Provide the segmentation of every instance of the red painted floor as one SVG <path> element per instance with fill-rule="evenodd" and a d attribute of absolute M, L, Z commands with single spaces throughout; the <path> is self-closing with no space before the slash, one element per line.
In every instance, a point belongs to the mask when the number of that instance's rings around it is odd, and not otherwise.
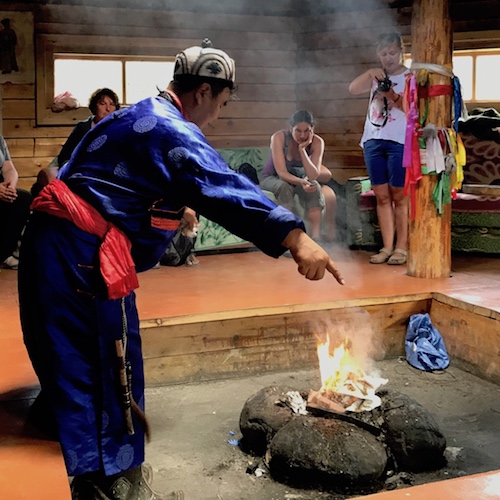
<path fill-rule="evenodd" d="M 293 260 L 285 258 L 272 259 L 257 251 L 199 257 L 200 265 L 194 267 L 162 268 L 141 274 L 137 297 L 140 316 L 143 320 L 231 310 L 248 309 L 289 304 L 301 304 L 438 291 L 474 304 L 500 311 L 500 257 L 489 258 L 465 255 L 454 256 L 451 278 L 430 280 L 408 277 L 403 266 L 373 265 L 368 263 L 369 252 L 333 248 L 331 252 L 346 281 L 346 286 L 340 286 L 332 277 L 316 282 L 308 282 L 297 272 Z M 69 500 L 70 494 L 62 458 L 57 444 L 22 436 L 22 422 L 7 411 L 0 410 L 0 499 L 17 500 Z M 18 313 L 17 286 L 17 271 L 0 270 L 0 346 L 0 401 L 10 401 L 18 391 L 37 385 L 37 380 L 23 345 Z M 500 497 L 500 472 L 487 473 L 364 497 L 385 500 L 404 498 L 439 500 L 487 500 Z"/>

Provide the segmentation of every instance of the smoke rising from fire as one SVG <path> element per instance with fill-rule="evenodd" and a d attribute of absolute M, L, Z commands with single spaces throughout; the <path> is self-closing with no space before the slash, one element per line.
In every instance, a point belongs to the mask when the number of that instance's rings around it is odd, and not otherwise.
<path fill-rule="evenodd" d="M 375 361 L 379 360 L 384 358 L 384 341 L 381 337 L 383 330 L 376 317 L 365 309 L 359 308 L 348 308 L 336 310 L 332 313 L 331 317 L 314 322 L 311 327 L 317 339 L 318 344 L 325 343 L 328 338 L 330 339 L 330 349 L 334 349 L 338 347 L 346 340 L 346 346 L 349 350 L 351 355 L 359 364 L 363 369 L 372 373 L 376 370 L 374 365 Z"/>

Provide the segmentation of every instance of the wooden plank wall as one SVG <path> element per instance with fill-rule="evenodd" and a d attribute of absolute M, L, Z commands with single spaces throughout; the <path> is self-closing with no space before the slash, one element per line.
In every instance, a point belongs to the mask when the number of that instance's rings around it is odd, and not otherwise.
<path fill-rule="evenodd" d="M 95 40 L 95 50 L 108 46 L 116 36 L 129 37 L 131 45 L 145 38 L 164 38 L 172 56 L 185 47 L 199 44 L 204 37 L 209 37 L 216 47 L 226 50 L 237 62 L 238 100 L 232 102 L 224 109 L 220 119 L 205 130 L 210 141 L 217 147 L 268 146 L 270 135 L 286 124 L 286 120 L 295 109 L 296 40 L 295 35 L 296 17 L 291 13 L 288 0 L 277 0 L 267 6 L 265 0 L 255 0 L 246 12 L 264 12 L 260 14 L 240 13 L 247 2 L 219 2 L 213 12 L 194 12 L 188 10 L 201 7 L 196 2 L 175 0 L 154 9 L 155 4 L 128 1 L 127 5 L 137 8 L 121 8 L 122 2 L 90 2 L 93 6 L 34 3 L 2 3 L 2 10 L 33 10 L 36 35 L 64 35 L 68 41 L 83 35 L 92 35 Z M 20 175 L 20 187 L 30 188 L 40 167 L 45 167 L 59 151 L 71 131 L 73 126 L 36 126 L 35 113 L 35 84 L 18 85 L 7 83 L 3 85 L 3 132 Z"/>
<path fill-rule="evenodd" d="M 455 366 L 496 384 L 500 384 L 500 314 L 480 306 L 475 306 L 441 294 L 434 294 L 435 299 L 431 303 L 429 313 L 433 321 L 433 325 L 442 335 L 447 351 Z"/>
<path fill-rule="evenodd" d="M 366 1 L 356 0 L 347 6 L 341 1 L 337 7 L 329 9 L 320 5 L 316 6 L 317 11 L 310 10 L 309 15 L 300 21 L 300 42 L 298 52 L 298 74 L 297 95 L 300 107 L 311 110 L 318 122 L 316 130 L 326 141 L 326 163 L 333 172 L 334 178 L 344 183 L 350 177 L 366 174 L 361 149 L 359 145 L 364 123 L 368 101 L 368 95 L 351 96 L 348 91 L 349 84 L 357 75 L 370 68 L 380 66 L 373 45 L 378 34 L 391 31 L 398 31 L 404 35 L 410 33 L 411 8 L 391 8 L 386 1 Z"/>
<path fill-rule="evenodd" d="M 326 339 L 325 331 L 336 332 L 337 337 L 330 339 L 335 348 L 343 341 L 347 332 L 359 354 L 374 360 L 388 359 L 404 355 L 404 340 L 408 316 L 429 311 L 431 300 L 429 294 L 419 294 L 405 297 L 373 299 L 305 305 L 194 315 L 184 318 L 169 318 L 141 322 L 146 382 L 148 386 L 229 378 L 246 374 L 299 369 L 311 369 L 318 366 L 316 345 L 319 340 Z"/>
<path fill-rule="evenodd" d="M 313 2 L 297 2 L 293 0 L 252 0 L 220 0 L 216 3 L 194 0 L 150 1 L 144 4 L 139 0 L 110 1 L 90 0 L 62 0 L 56 3 L 48 0 L 34 0 L 30 2 L 2 2 L 1 10 L 34 11 L 36 35 L 64 35 L 69 41 L 83 35 L 92 35 L 95 40 L 95 50 L 105 47 L 117 37 L 128 37 L 131 45 L 147 38 L 164 38 L 173 55 L 182 48 L 199 43 L 205 36 L 210 37 L 216 46 L 228 51 L 237 63 L 238 100 L 225 107 L 220 119 L 206 130 L 209 140 L 217 147 L 268 146 L 270 135 L 279 128 L 286 127 L 288 117 L 298 108 L 309 108 L 318 119 L 317 131 L 326 139 L 326 163 L 337 181 L 344 183 L 350 177 L 366 173 L 359 144 L 367 105 L 367 96 L 355 97 L 348 94 L 348 84 L 357 74 L 378 63 L 372 43 L 378 33 L 396 29 L 409 38 L 412 0 L 317 0 Z M 57 153 L 73 127 L 63 126 L 37 127 L 35 117 L 35 84 L 3 84 L 3 132 L 21 176 L 20 186 L 30 187 L 38 170 L 47 165 Z M 477 41 L 480 33 L 499 33 L 500 17 L 497 0 L 451 0 L 454 29 L 461 34 L 460 48 L 467 47 L 467 32 L 472 31 Z"/>

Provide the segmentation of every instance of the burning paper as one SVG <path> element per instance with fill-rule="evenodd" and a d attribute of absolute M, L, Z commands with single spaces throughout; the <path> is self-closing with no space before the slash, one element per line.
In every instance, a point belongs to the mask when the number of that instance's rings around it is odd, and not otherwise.
<path fill-rule="evenodd" d="M 322 385 L 320 391 L 311 391 L 307 403 L 338 412 L 350 411 L 354 412 L 369 411 L 381 405 L 381 400 L 375 393 L 380 386 L 386 384 L 389 380 L 382 378 L 368 375 L 362 368 L 357 360 L 352 357 L 348 338 L 330 354 L 330 339 L 328 336 L 326 342 L 319 344 L 317 348 Z"/>
<path fill-rule="evenodd" d="M 306 402 L 298 391 L 288 391 L 284 397 L 280 399 L 277 403 L 287 406 L 295 413 L 303 415 L 307 415 L 308 413 L 306 409 Z"/>

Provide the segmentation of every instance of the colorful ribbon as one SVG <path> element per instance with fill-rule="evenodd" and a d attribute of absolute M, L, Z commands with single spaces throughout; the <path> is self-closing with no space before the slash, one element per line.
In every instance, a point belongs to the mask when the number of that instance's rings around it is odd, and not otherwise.
<path fill-rule="evenodd" d="M 405 88 L 405 107 L 407 120 L 404 146 L 403 165 L 406 169 L 405 186 L 404 194 L 410 197 L 410 218 L 414 220 L 416 213 L 416 188 L 424 172 L 438 176 L 438 180 L 432 195 L 438 213 L 443 214 L 443 205 L 455 198 L 457 190 L 461 188 L 463 180 L 463 168 L 466 162 L 464 146 L 458 132 L 458 120 L 464 113 L 464 107 L 459 79 L 446 67 L 432 64 L 412 63 L 411 71 L 418 70 L 416 74 L 410 74 L 407 78 Z M 429 99 L 434 97 L 451 95 L 453 108 L 453 129 L 437 128 L 430 123 L 423 129 L 424 125 L 427 120 Z M 451 84 L 437 85 L 429 85 L 430 72 L 439 73 L 452 79 Z M 420 99 L 425 99 L 422 116 L 419 116 Z M 424 138 L 423 134 L 425 128 L 428 132 Z"/>

